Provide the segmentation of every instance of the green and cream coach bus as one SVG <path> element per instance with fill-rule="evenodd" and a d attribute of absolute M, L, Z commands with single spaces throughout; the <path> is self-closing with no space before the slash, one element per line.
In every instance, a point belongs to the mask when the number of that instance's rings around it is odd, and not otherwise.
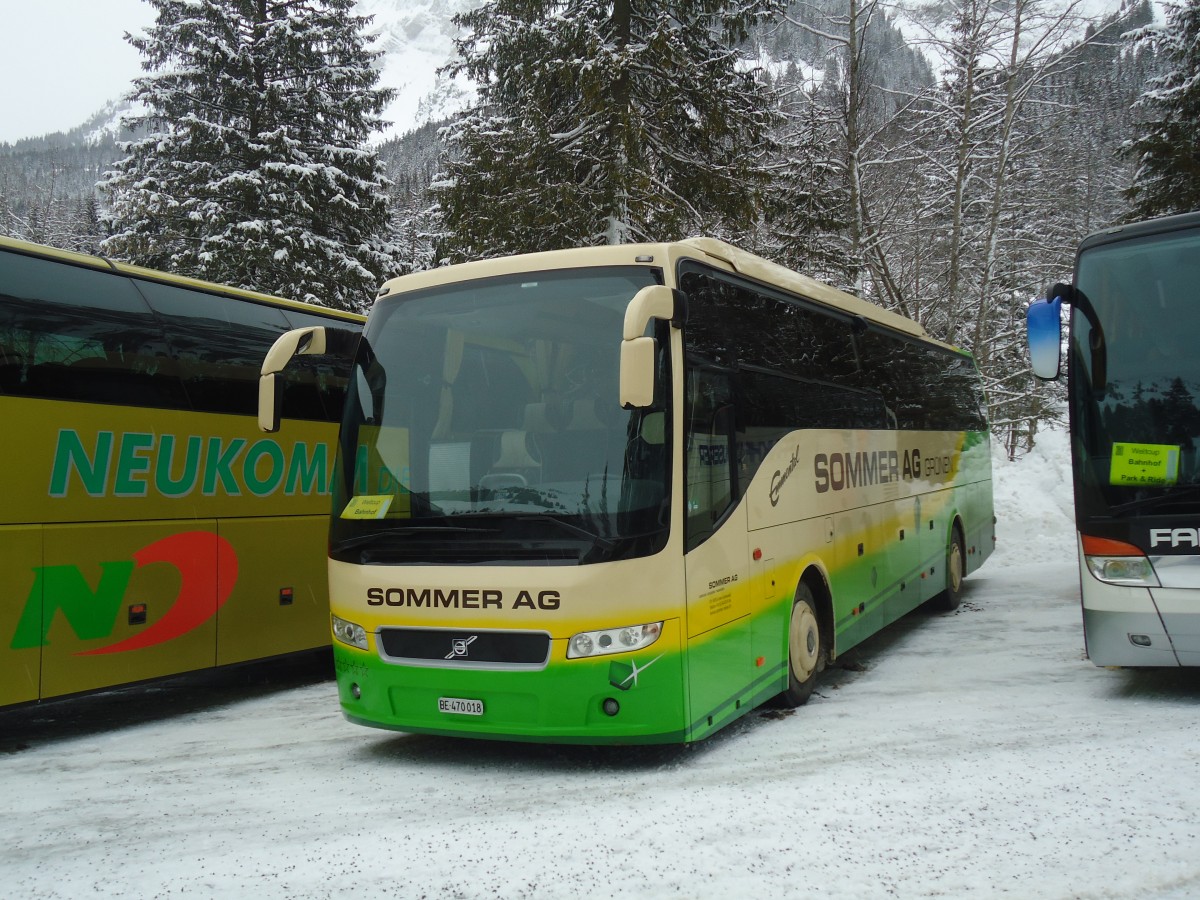
<path fill-rule="evenodd" d="M 331 358 L 307 360 L 287 375 L 280 408 L 289 425 L 281 439 L 260 434 L 256 426 L 255 394 L 262 357 L 281 333 L 303 326 L 330 324 L 360 330 L 362 317 L 0 238 L 0 554 L 0 707 L 317 648 L 329 644 L 325 548 L 332 469 L 349 365 Z"/>
<path fill-rule="evenodd" d="M 963 581 L 993 551 L 994 529 L 989 442 L 979 378 L 970 355 L 930 339 L 914 322 L 709 238 L 667 244 L 611 246 L 495 259 L 409 275 L 384 285 L 360 340 L 328 329 L 305 329 L 283 336 L 262 365 L 260 425 L 275 428 L 276 381 L 293 355 L 340 353 L 356 345 L 334 479 L 329 559 L 335 661 L 342 710 L 353 722 L 411 732 L 521 740 L 596 743 L 700 740 L 773 697 L 793 707 L 807 700 L 824 665 L 918 605 L 957 606 Z"/>

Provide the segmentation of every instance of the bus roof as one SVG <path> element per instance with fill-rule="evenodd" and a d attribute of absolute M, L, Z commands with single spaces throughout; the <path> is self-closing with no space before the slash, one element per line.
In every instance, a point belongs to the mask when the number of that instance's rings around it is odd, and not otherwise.
<path fill-rule="evenodd" d="M 1155 218 L 1127 224 L 1113 226 L 1093 233 L 1086 237 L 1079 246 L 1080 253 L 1100 245 L 1189 228 L 1200 227 L 1200 211 Z"/>
<path fill-rule="evenodd" d="M 115 273 L 129 277 L 135 277 L 198 290 L 227 297 L 297 310 L 361 323 L 366 318 L 361 314 L 302 302 L 267 294 L 209 282 L 99 257 L 0 236 L 0 249 Z"/>
<path fill-rule="evenodd" d="M 602 265 L 652 265 L 672 268 L 681 259 L 694 259 L 800 296 L 945 348 L 961 351 L 930 337 L 919 323 L 867 301 L 713 238 L 698 237 L 671 243 L 610 245 L 559 250 L 494 258 L 437 268 L 402 276 L 387 281 L 379 292 L 379 297 L 462 281 L 516 273 Z"/>

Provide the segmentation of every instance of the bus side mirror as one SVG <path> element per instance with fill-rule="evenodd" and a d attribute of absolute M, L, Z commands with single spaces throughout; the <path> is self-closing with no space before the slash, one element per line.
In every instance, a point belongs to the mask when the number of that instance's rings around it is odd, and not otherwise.
<path fill-rule="evenodd" d="M 657 342 L 654 338 L 643 336 L 622 342 L 620 358 L 620 402 L 625 409 L 650 407 L 653 403 L 655 384 L 655 360 L 657 352 Z"/>
<path fill-rule="evenodd" d="M 1045 380 L 1054 380 L 1059 377 L 1061 365 L 1061 346 L 1062 336 L 1061 313 L 1062 300 L 1059 296 L 1044 300 L 1036 300 L 1027 308 L 1027 341 L 1033 373 L 1039 378 Z"/>
<path fill-rule="evenodd" d="M 686 316 L 686 302 L 682 293 L 661 285 L 643 287 L 634 296 L 627 307 L 624 322 L 620 361 L 620 401 L 623 409 L 644 408 L 652 406 L 655 390 L 655 373 L 657 350 L 657 340 L 644 335 L 646 329 L 652 319 L 669 319 L 677 327 L 681 327 Z"/>
<path fill-rule="evenodd" d="M 359 338 L 359 333 L 354 330 L 321 326 L 310 326 L 287 331 L 278 337 L 268 352 L 261 367 L 258 400 L 258 424 L 261 431 L 272 433 L 279 431 L 283 383 L 281 373 L 291 359 L 298 355 L 334 355 L 352 358 Z"/>

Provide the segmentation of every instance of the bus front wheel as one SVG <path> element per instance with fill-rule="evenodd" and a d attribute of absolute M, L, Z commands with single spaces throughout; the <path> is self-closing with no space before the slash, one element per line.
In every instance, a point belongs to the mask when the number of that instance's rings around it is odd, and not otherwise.
<path fill-rule="evenodd" d="M 792 708 L 802 705 L 811 697 L 818 676 L 825 664 L 826 650 L 822 642 L 822 633 L 814 599 L 810 588 L 803 581 L 797 588 L 789 622 L 788 640 L 789 686 L 781 695 L 782 705 Z"/>

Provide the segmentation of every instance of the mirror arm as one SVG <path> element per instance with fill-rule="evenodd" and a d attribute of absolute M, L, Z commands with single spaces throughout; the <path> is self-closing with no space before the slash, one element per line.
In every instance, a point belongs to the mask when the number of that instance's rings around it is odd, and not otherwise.
<path fill-rule="evenodd" d="M 1073 285 L 1057 283 L 1046 290 L 1047 299 L 1058 298 L 1083 314 L 1090 326 L 1089 345 L 1092 376 L 1092 390 L 1097 391 L 1103 390 L 1107 383 L 1106 365 L 1107 355 L 1106 338 L 1098 315 L 1092 303 L 1085 293 Z"/>

